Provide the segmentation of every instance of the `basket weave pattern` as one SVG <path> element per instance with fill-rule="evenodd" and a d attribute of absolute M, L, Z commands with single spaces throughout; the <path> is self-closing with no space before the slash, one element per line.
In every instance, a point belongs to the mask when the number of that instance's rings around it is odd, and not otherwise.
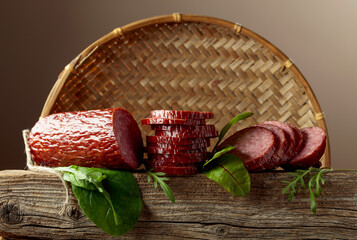
<path fill-rule="evenodd" d="M 311 103 L 311 99 L 300 79 L 291 69 L 285 67 L 285 61 L 261 41 L 242 32 L 238 33 L 226 27 L 206 22 L 185 21 L 179 23 L 171 22 L 154 24 L 134 29 L 96 46 L 87 56 L 77 63 L 68 76 L 52 108 L 50 113 L 69 111 L 116 107 L 121 107 L 131 112 L 136 120 L 149 117 L 150 111 L 154 109 L 166 109 L 208 111 L 215 112 L 215 118 L 209 121 L 220 130 L 232 117 L 241 112 L 250 111 L 254 113 L 253 117 L 234 128 L 238 129 L 267 120 L 287 121 L 299 127 L 318 126 L 315 115 L 321 112 Z M 143 134 L 152 134 L 151 129 L 141 126 Z"/>

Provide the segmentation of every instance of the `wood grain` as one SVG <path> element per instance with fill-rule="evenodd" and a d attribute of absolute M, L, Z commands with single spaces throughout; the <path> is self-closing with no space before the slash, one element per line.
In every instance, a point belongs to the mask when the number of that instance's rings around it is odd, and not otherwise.
<path fill-rule="evenodd" d="M 214 182 L 208 179 L 202 174 L 186 177 L 172 177 L 169 184 L 173 190 L 176 200 L 176 204 L 172 204 L 159 189 L 154 189 L 152 185 L 147 183 L 145 174 L 135 174 L 141 189 L 144 207 L 140 218 L 134 229 L 123 237 L 111 237 L 105 234 L 88 219 L 79 208 L 72 193 L 70 197 L 70 203 L 66 208 L 65 213 L 62 217 L 59 213 L 65 200 L 65 190 L 58 177 L 47 173 L 15 170 L 0 171 L 0 233 L 6 239 L 28 239 L 32 238 L 55 239 L 223 239 L 246 239 L 250 238 L 263 239 L 269 238 L 288 239 L 356 239 L 357 233 L 357 172 L 335 172 L 326 174 L 323 196 L 317 200 L 317 216 L 313 215 L 309 208 L 309 197 L 305 191 L 298 194 L 292 202 L 287 202 L 286 197 L 281 194 L 281 190 L 284 186 L 281 181 L 290 179 L 288 174 L 282 172 L 251 174 L 252 182 L 251 193 L 246 198 L 233 197 Z"/>

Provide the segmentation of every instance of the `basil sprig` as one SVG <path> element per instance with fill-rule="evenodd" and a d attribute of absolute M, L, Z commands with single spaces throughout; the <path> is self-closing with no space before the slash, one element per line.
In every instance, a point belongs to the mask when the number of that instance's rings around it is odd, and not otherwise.
<path fill-rule="evenodd" d="M 228 153 L 236 147 L 228 146 L 224 148 L 217 152 L 216 150 L 218 146 L 230 128 L 236 123 L 249 117 L 254 114 L 250 112 L 246 112 L 238 115 L 233 118 L 229 123 L 224 126 L 220 133 L 219 138 L 212 152 L 213 155 L 203 166 L 204 173 L 206 177 L 214 181 L 215 181 L 230 193 L 235 196 L 246 196 L 250 191 L 250 177 L 249 173 L 246 169 L 242 160 L 238 156 Z"/>
<path fill-rule="evenodd" d="M 73 165 L 69 167 L 59 167 L 54 169 L 62 172 L 64 180 L 71 182 L 73 192 L 78 201 L 79 206 L 88 218 L 100 228 L 107 233 L 114 236 L 120 236 L 130 231 L 135 225 L 139 217 L 142 207 L 141 194 L 136 180 L 130 172 L 122 171 L 117 171 L 105 169 L 80 167 Z"/>

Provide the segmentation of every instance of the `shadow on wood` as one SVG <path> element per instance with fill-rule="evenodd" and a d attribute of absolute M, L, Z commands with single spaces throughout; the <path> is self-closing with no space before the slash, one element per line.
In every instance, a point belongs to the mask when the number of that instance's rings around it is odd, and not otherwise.
<path fill-rule="evenodd" d="M 173 191 L 176 199 L 176 204 L 172 204 L 164 195 L 161 189 L 156 189 L 146 181 L 146 174 L 134 174 L 137 179 L 142 193 L 143 203 L 143 210 L 140 218 L 134 229 L 123 237 L 110 237 L 92 223 L 83 213 L 78 206 L 73 194 L 70 194 L 70 204 L 66 206 L 63 216 L 59 214 L 63 206 L 66 196 L 64 187 L 58 177 L 47 173 L 15 170 L 0 171 L 0 233 L 6 239 L 36 239 L 40 238 L 59 239 L 207 239 L 277 238 L 284 239 L 310 238 L 329 239 L 333 238 L 356 239 L 357 233 L 357 172 L 335 172 L 326 174 L 323 196 L 317 199 L 317 215 L 313 215 L 309 207 L 309 197 L 306 191 L 300 192 L 292 202 L 287 202 L 287 196 L 281 194 L 281 190 L 284 186 L 281 181 L 290 179 L 288 174 L 282 172 L 251 174 L 252 187 L 251 192 L 246 198 L 233 197 L 218 185 L 201 174 L 187 177 L 172 177 L 169 184 Z"/>

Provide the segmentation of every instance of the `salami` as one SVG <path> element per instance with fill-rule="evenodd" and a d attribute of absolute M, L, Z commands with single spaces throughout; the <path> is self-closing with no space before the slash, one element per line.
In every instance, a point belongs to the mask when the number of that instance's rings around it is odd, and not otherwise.
<path fill-rule="evenodd" d="M 186 125 L 190 126 L 199 125 L 205 125 L 205 119 L 178 119 L 160 118 L 149 118 L 145 119 L 142 119 L 141 122 L 144 125 L 161 125 L 163 124 L 168 125 Z"/>
<path fill-rule="evenodd" d="M 179 119 L 210 119 L 214 117 L 214 114 L 210 112 L 203 112 L 189 111 L 169 110 L 153 110 L 155 111 L 151 111 L 151 118 L 160 118 Z"/>
<path fill-rule="evenodd" d="M 191 153 L 196 153 L 207 152 L 206 148 L 201 148 L 185 150 L 173 149 L 165 148 L 147 147 L 145 149 L 147 153 L 152 154 L 174 154 Z"/>
<path fill-rule="evenodd" d="M 264 169 L 269 169 L 270 164 L 269 162 L 271 158 L 275 152 L 277 147 L 277 143 L 274 134 L 269 130 L 262 127 L 257 126 L 253 126 L 241 130 L 237 132 L 228 138 L 221 144 L 219 145 L 218 150 L 222 149 L 230 145 L 236 148 L 229 152 L 241 158 L 245 165 L 248 171 L 253 171 L 257 169 L 266 170 Z"/>
<path fill-rule="evenodd" d="M 171 125 L 155 125 L 151 126 L 152 130 L 174 131 L 184 131 L 205 132 L 215 132 L 215 126 L 213 125 L 195 126 L 189 126 Z"/>
<path fill-rule="evenodd" d="M 295 157 L 301 150 L 303 146 L 303 135 L 299 129 L 293 125 L 288 123 L 286 124 L 293 130 L 294 134 L 294 145 L 295 147 L 293 156 L 291 158 Z"/>
<path fill-rule="evenodd" d="M 180 154 L 170 155 L 172 154 L 148 154 L 148 159 L 158 161 L 164 162 L 183 163 L 189 163 L 200 162 L 208 159 L 209 155 L 208 153 L 204 152 L 202 153 Z"/>
<path fill-rule="evenodd" d="M 267 168 L 270 169 L 274 169 L 278 167 L 281 163 L 285 153 L 288 146 L 285 136 L 284 132 L 278 127 L 274 125 L 266 124 L 259 124 L 258 126 L 265 128 L 271 131 L 274 135 L 277 142 L 277 149 L 275 152 L 272 156 L 270 162 L 270 166 Z"/>
<path fill-rule="evenodd" d="M 209 144 L 210 143 L 210 139 L 208 138 L 181 138 L 175 137 L 157 136 L 146 136 L 146 141 L 149 143 L 163 143 L 179 145 L 187 145 L 199 143 L 205 143 Z"/>
<path fill-rule="evenodd" d="M 186 145 L 180 145 L 164 143 L 154 143 L 148 142 L 147 145 L 149 147 L 161 148 L 165 149 L 169 149 L 186 150 L 202 148 L 205 148 L 210 146 L 210 143 L 208 142 L 197 143 Z"/>
<path fill-rule="evenodd" d="M 303 145 L 302 149 L 294 158 L 289 161 L 287 165 L 283 165 L 284 169 L 290 170 L 301 169 L 307 169 L 313 166 L 321 166 L 320 159 L 325 151 L 326 145 L 326 132 L 322 128 L 316 127 L 307 127 L 309 128 L 304 128 L 300 130 L 303 136 Z"/>
<path fill-rule="evenodd" d="M 153 168 L 156 166 L 174 166 L 178 167 L 180 166 L 184 167 L 191 166 L 195 166 L 202 167 L 204 163 L 205 162 L 200 161 L 200 162 L 187 163 L 183 163 L 171 162 L 160 160 L 152 160 L 148 159 L 144 161 L 146 168 L 149 169 Z"/>
<path fill-rule="evenodd" d="M 178 131 L 172 130 L 174 131 L 168 131 L 156 130 L 155 133 L 156 136 L 177 137 L 175 138 L 211 138 L 218 137 L 218 133 L 216 130 L 210 131 L 182 131 Z"/>
<path fill-rule="evenodd" d="M 169 175 L 191 175 L 199 173 L 202 171 L 200 166 L 153 166 L 153 171 L 156 172 L 163 172 Z"/>
<path fill-rule="evenodd" d="M 289 125 L 285 123 L 277 121 L 266 121 L 262 123 L 264 124 L 268 124 L 276 126 L 283 130 L 287 142 L 287 146 L 288 145 L 284 155 L 281 160 L 280 164 L 284 165 L 285 164 L 294 156 L 297 154 L 296 150 L 296 143 L 295 134 L 293 128 Z"/>
<path fill-rule="evenodd" d="M 29 144 L 33 160 L 38 165 L 51 167 L 75 165 L 89 167 L 99 167 L 115 169 L 134 169 L 138 167 L 143 157 L 143 143 L 140 129 L 130 113 L 123 109 L 119 108 L 109 109 L 93 110 L 77 112 L 69 112 L 53 114 L 39 120 L 32 129 L 29 138 Z"/>

